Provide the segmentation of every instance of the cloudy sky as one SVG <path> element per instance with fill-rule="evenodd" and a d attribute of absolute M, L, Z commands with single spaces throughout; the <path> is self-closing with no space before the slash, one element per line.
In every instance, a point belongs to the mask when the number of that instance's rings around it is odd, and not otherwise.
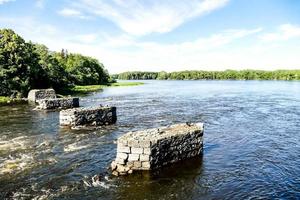
<path fill-rule="evenodd" d="M 190 69 L 205 70 L 246 69 L 291 69 L 300 68 L 300 0 L 294 0 L 0 0 L 0 28 L 11 28 L 27 40 L 47 45 L 52 50 L 60 50 L 65 47 L 70 52 L 79 53 L 99 59 L 111 73 L 134 70 L 153 71 L 174 71 Z"/>

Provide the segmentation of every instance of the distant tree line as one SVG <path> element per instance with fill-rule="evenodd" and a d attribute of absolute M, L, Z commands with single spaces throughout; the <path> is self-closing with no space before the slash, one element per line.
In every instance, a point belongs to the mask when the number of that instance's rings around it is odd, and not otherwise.
<path fill-rule="evenodd" d="M 115 79 L 130 80 L 148 80 L 157 79 L 158 77 L 158 72 L 147 72 L 137 71 L 134 71 L 130 72 L 125 72 L 118 74 L 111 75 L 113 76 L 111 77 Z"/>
<path fill-rule="evenodd" d="M 125 72 L 118 74 L 112 76 L 116 79 L 131 80 L 146 80 L 150 79 L 165 80 L 300 80 L 300 70 L 277 70 L 273 71 L 253 70 L 236 70 L 214 71 L 200 71 L 194 70 L 192 71 L 186 71 L 170 72 L 170 73 L 162 71 L 163 72 L 143 72 L 137 71 L 129 72 Z"/>
<path fill-rule="evenodd" d="M 47 88 L 51 87 L 59 91 L 59 90 L 77 85 L 105 84 L 109 82 L 109 75 L 102 63 L 98 62 L 96 59 L 78 54 L 69 53 L 64 49 L 60 52 L 56 52 L 50 51 L 45 45 L 39 44 L 35 44 L 31 42 L 27 42 L 12 30 L 8 29 L 0 29 L 0 96 L 8 96 L 14 93 L 16 93 L 21 96 L 26 95 L 29 90 L 33 88 Z"/>

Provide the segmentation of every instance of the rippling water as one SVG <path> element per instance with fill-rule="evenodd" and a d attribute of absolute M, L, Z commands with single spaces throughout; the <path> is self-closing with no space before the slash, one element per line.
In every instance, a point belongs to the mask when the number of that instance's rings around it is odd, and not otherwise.
<path fill-rule="evenodd" d="M 118 123 L 101 130 L 73 130 L 59 128 L 59 112 L 34 111 L 32 106 L 25 105 L 10 107 L 0 107 L 0 198 L 33 199 L 169 199 L 242 199 L 265 198 L 300 199 L 300 82 L 262 81 L 147 81 L 144 86 L 111 88 L 81 98 L 81 106 L 101 105 L 117 105 Z M 115 155 L 116 146 L 115 141 L 120 135 L 132 130 L 136 130 L 187 121 L 205 122 L 204 156 L 176 164 L 151 173 L 139 173 L 126 177 L 112 177 L 107 169 Z"/>

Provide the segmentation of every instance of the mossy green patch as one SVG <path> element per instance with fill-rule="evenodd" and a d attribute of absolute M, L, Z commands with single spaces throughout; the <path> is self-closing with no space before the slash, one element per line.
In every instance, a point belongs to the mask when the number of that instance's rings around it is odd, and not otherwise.
<path fill-rule="evenodd" d="M 11 99 L 9 97 L 1 96 L 0 97 L 0 105 L 4 105 L 9 103 L 7 102 L 10 102 Z"/>
<path fill-rule="evenodd" d="M 108 86 L 115 86 L 113 87 L 122 86 L 135 86 L 142 85 L 145 83 L 141 82 L 115 82 L 117 83 L 113 83 Z"/>
<path fill-rule="evenodd" d="M 82 95 L 93 92 L 96 92 L 108 87 L 112 87 L 127 86 L 135 86 L 142 85 L 145 83 L 141 82 L 119 82 L 115 83 L 111 83 L 106 85 L 87 85 L 83 86 L 77 85 L 76 86 L 65 89 L 63 91 L 59 91 L 60 94 L 65 95 Z"/>
<path fill-rule="evenodd" d="M 27 100 L 25 99 L 17 98 L 13 98 L 13 99 L 8 97 L 2 96 L 0 96 L 0 106 L 6 105 L 10 105 L 17 104 L 27 103 Z"/>

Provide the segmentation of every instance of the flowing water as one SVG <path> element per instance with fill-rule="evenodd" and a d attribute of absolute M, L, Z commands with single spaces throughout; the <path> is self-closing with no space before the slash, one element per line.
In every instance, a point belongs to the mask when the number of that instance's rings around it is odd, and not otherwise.
<path fill-rule="evenodd" d="M 117 124 L 101 130 L 71 130 L 59 127 L 59 112 L 34 111 L 31 105 L 21 105 L 10 107 L 0 107 L 0 199 L 130 199 L 254 199 L 258 198 L 265 199 L 300 199 L 300 82 L 266 81 L 146 81 L 145 85 L 133 87 L 124 87 L 108 88 L 103 91 L 88 95 L 80 99 L 81 106 L 110 105 L 117 106 L 118 120 Z M 116 153 L 116 138 L 129 131 L 154 127 L 187 121 L 205 123 L 204 152 L 202 157 L 189 160 L 169 166 L 154 172 L 137 173 L 126 177 L 114 177 L 110 175 L 108 168 Z"/>

